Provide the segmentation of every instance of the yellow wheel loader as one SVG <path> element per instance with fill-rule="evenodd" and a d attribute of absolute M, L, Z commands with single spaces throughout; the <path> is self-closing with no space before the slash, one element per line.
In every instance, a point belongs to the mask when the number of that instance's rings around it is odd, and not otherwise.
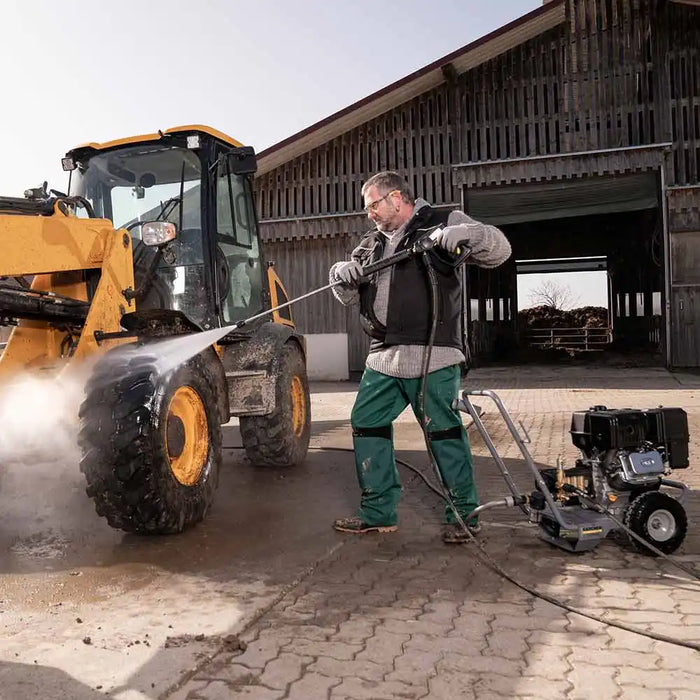
<path fill-rule="evenodd" d="M 0 198 L 0 325 L 13 328 L 0 360 L 0 384 L 23 372 L 59 373 L 81 361 L 97 356 L 80 411 L 81 469 L 97 511 L 114 527 L 140 533 L 174 533 L 202 520 L 214 499 L 221 459 L 221 426 L 238 415 L 243 444 L 250 461 L 256 465 L 289 466 L 305 459 L 310 435 L 310 406 L 303 337 L 298 334 L 289 311 L 273 310 L 288 301 L 283 285 L 264 258 L 257 227 L 252 184 L 256 163 L 254 150 L 212 128 L 196 125 L 103 143 L 89 143 L 70 150 L 61 162 L 69 175 L 68 195 L 44 188 L 27 191 L 25 198 Z M 227 326 L 234 329 L 204 350 L 170 368 L 162 370 L 163 339 Z M 260 315 L 258 320 L 235 327 L 235 323 Z"/>

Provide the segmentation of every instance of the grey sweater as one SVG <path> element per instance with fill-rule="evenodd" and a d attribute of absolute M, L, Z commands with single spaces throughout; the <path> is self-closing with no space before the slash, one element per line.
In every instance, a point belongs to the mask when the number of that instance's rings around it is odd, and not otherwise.
<path fill-rule="evenodd" d="M 485 268 L 496 267 L 507 260 L 511 253 L 510 244 L 501 231 L 493 226 L 478 222 L 459 210 L 449 213 L 447 226 L 464 228 L 464 240 L 468 240 L 472 250 L 470 262 Z M 406 379 L 420 377 L 426 347 L 421 345 L 383 345 L 373 340 L 366 362 L 367 367 L 383 374 Z M 385 324 L 387 319 L 388 295 L 391 276 L 391 267 L 376 273 L 377 291 L 374 304 L 374 311 L 379 321 Z M 463 362 L 466 357 L 457 347 L 436 346 L 432 349 L 429 368 L 431 372 Z M 333 288 L 333 293 L 340 302 L 346 305 L 358 304 L 360 295 L 356 288 L 340 284 Z M 383 253 L 384 258 L 393 254 L 410 222 L 391 233 L 385 233 L 386 241 Z M 425 200 L 417 199 L 414 206 L 414 215 L 428 204 Z M 337 263 L 330 268 L 329 278 L 332 283 L 338 280 L 335 274 Z M 352 257 L 361 251 L 357 247 L 353 252 Z"/>

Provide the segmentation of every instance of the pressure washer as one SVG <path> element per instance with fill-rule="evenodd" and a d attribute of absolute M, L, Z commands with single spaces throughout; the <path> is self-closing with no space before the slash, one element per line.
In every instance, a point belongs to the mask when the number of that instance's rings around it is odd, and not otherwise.
<path fill-rule="evenodd" d="M 675 470 L 689 467 L 687 413 L 681 408 L 662 407 L 640 410 L 627 408 L 612 409 L 599 405 L 573 413 L 570 432 L 573 444 L 580 450 L 581 456 L 572 467 L 566 468 L 561 462 L 554 468 L 538 469 L 527 446 L 529 436 L 522 437 L 501 399 L 491 390 L 466 390 L 452 407 L 469 414 L 508 486 L 511 496 L 479 506 L 470 517 L 499 506 L 516 506 L 521 508 L 530 521 L 538 525 L 541 539 L 569 552 L 580 552 L 592 549 L 609 534 L 615 531 L 625 533 L 637 549 L 645 554 L 664 555 L 674 552 L 685 539 L 688 521 L 683 502 L 689 491 L 684 483 L 667 478 Z M 535 489 L 529 495 L 520 492 L 471 399 L 476 396 L 489 398 L 494 402 L 534 479 Z"/>
<path fill-rule="evenodd" d="M 524 591 L 562 609 L 600 623 L 660 641 L 700 651 L 700 643 L 677 638 L 652 630 L 645 630 L 578 608 L 524 583 L 502 568 L 477 540 L 466 522 L 495 507 L 519 507 L 530 522 L 537 524 L 542 540 L 569 552 L 584 552 L 592 549 L 612 532 L 624 532 L 640 552 L 662 557 L 697 580 L 700 576 L 691 568 L 668 556 L 680 546 L 686 536 L 688 520 L 682 504 L 689 491 L 685 484 L 668 478 L 673 470 L 689 467 L 687 413 L 682 408 L 614 409 L 598 406 L 573 413 L 571 425 L 571 437 L 582 456 L 568 469 L 560 461 L 555 468 L 538 469 L 526 445 L 530 440 L 522 424 L 523 438 L 497 393 L 489 390 L 465 390 L 453 403 L 453 409 L 469 414 L 508 486 L 511 495 L 482 504 L 462 519 L 446 487 L 431 448 L 424 405 L 430 359 L 437 326 L 438 281 L 429 256 L 440 227 L 408 248 L 362 268 L 364 278 L 415 255 L 423 255 L 431 290 L 432 324 L 422 363 L 422 387 L 419 399 L 422 430 L 431 464 L 440 486 L 436 488 L 421 470 L 401 459 L 395 460 L 417 474 L 451 509 L 459 526 L 475 547 L 476 556 L 499 575 Z M 535 489 L 527 495 L 518 489 L 481 418 L 481 409 L 470 400 L 475 396 L 489 398 L 494 402 L 534 479 Z M 336 281 L 238 323 L 238 327 L 258 318 L 334 287 L 342 282 Z M 453 262 L 457 265 L 465 261 L 472 251 L 464 245 Z M 669 495 L 668 490 L 679 492 L 677 499 Z"/>
<path fill-rule="evenodd" d="M 438 282 L 429 254 L 442 227 L 437 227 L 410 247 L 363 267 L 362 277 L 367 277 L 416 255 L 423 255 L 430 285 L 432 308 L 432 324 L 422 363 L 422 387 L 419 399 L 421 426 L 432 467 L 441 486 L 440 495 L 447 501 L 460 528 L 469 533 L 466 523 L 486 511 L 499 506 L 519 507 L 530 522 L 538 524 L 540 538 L 568 552 L 582 552 L 592 549 L 611 533 L 624 533 L 639 552 L 663 557 L 677 550 L 687 534 L 688 519 L 683 504 L 690 490 L 684 483 L 668 478 L 674 469 L 688 468 L 688 416 L 682 408 L 661 407 L 641 410 L 628 408 L 614 409 L 599 405 L 573 413 L 570 431 L 573 443 L 582 454 L 573 467 L 567 468 L 560 463 L 554 468 L 538 469 L 527 447 L 529 436 L 522 437 L 501 399 L 491 390 L 466 390 L 452 407 L 469 415 L 497 465 L 510 492 L 509 496 L 481 505 L 465 518 L 460 516 L 444 484 L 432 452 L 424 409 L 428 371 L 437 323 Z M 476 396 L 492 399 L 534 479 L 535 490 L 528 494 L 519 490 L 482 420 L 479 409 L 470 400 Z M 253 320 L 342 284 L 337 280 L 234 325 L 238 328 Z M 452 262 L 456 267 L 469 258 L 471 249 L 466 245 L 460 248 Z"/>

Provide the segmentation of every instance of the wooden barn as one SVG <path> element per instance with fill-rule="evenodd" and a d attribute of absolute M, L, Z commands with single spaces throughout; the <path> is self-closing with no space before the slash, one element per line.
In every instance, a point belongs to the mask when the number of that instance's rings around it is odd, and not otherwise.
<path fill-rule="evenodd" d="M 471 350 L 476 357 L 493 357 L 518 343 L 516 275 L 534 271 L 607 270 L 610 322 L 617 345 L 649 351 L 670 367 L 700 367 L 700 0 L 551 0 L 535 10 L 260 153 L 257 191 L 262 237 L 292 297 L 326 284 L 329 265 L 346 257 L 369 223 L 363 212 L 360 191 L 363 181 L 378 170 L 395 169 L 406 177 L 418 194 L 439 207 L 460 207 L 478 219 L 499 225 L 511 241 L 514 253 L 508 264 L 489 272 L 471 267 L 466 280 L 464 314 Z M 346 310 L 327 292 L 294 306 L 293 315 L 309 340 L 311 376 L 341 378 L 362 371 L 367 345 L 354 309 Z"/>

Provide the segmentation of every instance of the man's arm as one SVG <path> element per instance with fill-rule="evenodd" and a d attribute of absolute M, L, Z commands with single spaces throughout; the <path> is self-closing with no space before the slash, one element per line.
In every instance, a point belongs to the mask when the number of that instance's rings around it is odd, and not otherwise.
<path fill-rule="evenodd" d="M 435 244 L 450 250 L 451 244 L 459 244 L 468 246 L 472 249 L 469 261 L 481 267 L 492 268 L 499 266 L 511 256 L 511 246 L 504 234 L 495 226 L 476 221 L 460 210 L 454 210 L 449 215 L 447 225 L 443 230 Z"/>

